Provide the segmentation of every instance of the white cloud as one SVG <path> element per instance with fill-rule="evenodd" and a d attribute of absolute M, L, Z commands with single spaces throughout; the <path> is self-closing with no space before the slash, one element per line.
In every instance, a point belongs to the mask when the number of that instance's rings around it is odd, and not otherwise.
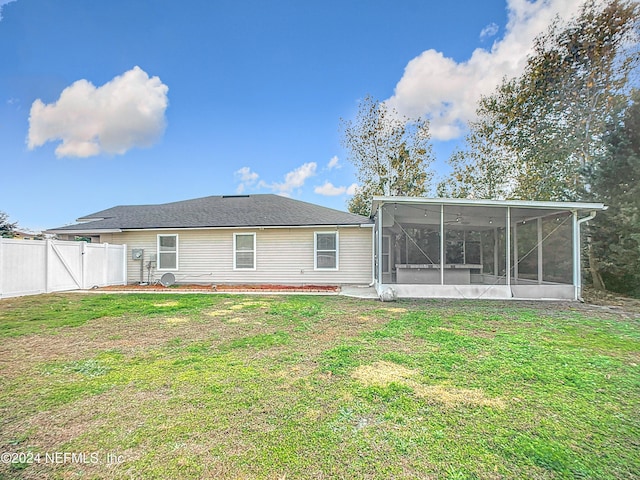
<path fill-rule="evenodd" d="M 333 156 L 328 163 L 327 167 L 330 171 L 331 170 L 334 168 L 339 168 L 342 166 L 340 165 L 339 164 L 339 159 L 337 156 Z"/>
<path fill-rule="evenodd" d="M 255 183 L 259 177 L 259 174 L 251 171 L 250 167 L 243 167 L 233 173 L 239 180 L 244 183 L 251 184 Z"/>
<path fill-rule="evenodd" d="M 0 20 L 2 20 L 2 14 L 3 6 L 9 3 L 11 3 L 17 0 L 0 0 Z"/>
<path fill-rule="evenodd" d="M 317 194 L 327 196 L 337 196 L 345 193 L 347 188 L 343 186 L 339 187 L 334 186 L 331 182 L 327 181 L 321 186 L 316 186 L 313 191 Z"/>
<path fill-rule="evenodd" d="M 282 194 L 286 194 L 297 188 L 302 187 L 307 179 L 315 175 L 317 168 L 317 164 L 314 162 L 304 163 L 304 164 L 285 175 L 285 179 L 283 183 L 279 183 L 267 184 L 261 181 L 261 186 L 264 186 Z"/>
<path fill-rule="evenodd" d="M 316 175 L 317 165 L 314 161 L 302 165 L 287 173 L 284 178 L 284 182 L 278 182 L 268 183 L 263 180 L 258 181 L 260 175 L 245 166 L 234 172 L 234 176 L 241 182 L 236 189 L 236 193 L 243 193 L 248 187 L 254 187 L 258 189 L 265 188 L 271 190 L 279 195 L 289 197 L 291 193 L 294 189 L 302 187 L 308 178 Z"/>
<path fill-rule="evenodd" d="M 314 192 L 317 194 L 327 196 L 336 196 L 344 194 L 353 195 L 357 192 L 358 186 L 356 183 L 354 183 L 347 187 L 343 186 L 336 187 L 330 181 L 325 181 L 324 185 L 315 187 Z"/>
<path fill-rule="evenodd" d="M 479 36 L 481 40 L 495 36 L 498 32 L 499 30 L 499 26 L 495 23 L 491 23 L 482 29 Z"/>
<path fill-rule="evenodd" d="M 151 77 L 137 66 L 97 88 L 87 80 L 80 80 L 65 89 L 55 103 L 45 105 L 39 98 L 32 104 L 29 121 L 28 146 L 30 150 L 43 145 L 49 141 L 62 141 L 55 151 L 57 157 L 87 157 L 102 154 L 123 154 L 133 147 L 150 147 L 163 135 L 166 126 L 165 113 L 168 103 L 167 93 L 169 88 L 157 77 Z"/>
<path fill-rule="evenodd" d="M 395 87 L 394 95 L 386 101 L 389 106 L 410 117 L 426 115 L 431 121 L 431 134 L 435 140 L 448 140 L 461 136 L 465 131 L 467 122 L 475 118 L 476 104 L 481 95 L 491 93 L 504 77 L 515 77 L 522 72 L 536 36 L 545 31 L 556 15 L 566 19 L 576 14 L 583 0 L 539 0 L 535 2 L 528 0 L 507 0 L 508 21 L 503 38 L 494 42 L 490 50 L 476 49 L 468 60 L 459 63 L 432 49 L 425 51 L 408 63 L 402 77 Z"/>
<path fill-rule="evenodd" d="M 251 171 L 251 168 L 245 166 L 234 172 L 235 177 L 241 181 L 236 190 L 236 193 L 240 194 L 244 192 L 245 188 L 255 185 L 259 177 L 258 173 Z"/>

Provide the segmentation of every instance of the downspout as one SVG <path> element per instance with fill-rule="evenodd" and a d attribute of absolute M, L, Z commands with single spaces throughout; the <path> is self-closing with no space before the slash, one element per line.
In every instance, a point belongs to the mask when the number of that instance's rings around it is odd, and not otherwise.
<path fill-rule="evenodd" d="M 382 285 L 383 283 L 381 252 L 382 246 L 383 230 L 384 226 L 383 221 L 383 211 L 386 203 L 380 203 L 378 210 L 378 215 L 377 217 L 379 222 L 378 231 L 378 235 L 376 239 L 377 245 L 377 250 L 375 250 L 376 254 L 377 268 L 376 267 L 377 273 L 378 285 Z"/>
<path fill-rule="evenodd" d="M 371 230 L 372 234 L 372 246 L 371 244 L 372 249 L 371 254 L 372 254 L 371 267 L 371 276 L 372 274 L 371 280 L 372 280 L 368 287 L 373 287 L 375 284 L 375 234 L 376 230 L 375 225 L 374 226 Z"/>
<path fill-rule="evenodd" d="M 594 209 L 590 214 L 590 215 L 582 219 L 578 219 L 576 223 L 577 229 L 576 235 L 577 239 L 576 242 L 577 248 L 576 257 L 578 261 L 577 268 L 578 273 L 576 279 L 576 293 L 577 299 L 584 304 L 584 300 L 581 295 L 582 291 L 581 270 L 581 225 L 595 218 L 597 213 Z"/>

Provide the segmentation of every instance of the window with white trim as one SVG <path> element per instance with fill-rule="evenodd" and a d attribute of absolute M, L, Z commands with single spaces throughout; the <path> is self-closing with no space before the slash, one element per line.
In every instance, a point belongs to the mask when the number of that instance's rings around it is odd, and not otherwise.
<path fill-rule="evenodd" d="M 234 233 L 234 270 L 256 270 L 256 250 L 255 245 L 256 237 L 256 233 Z"/>
<path fill-rule="evenodd" d="M 157 270 L 178 270 L 178 234 L 164 235 L 159 234 L 157 237 Z"/>
<path fill-rule="evenodd" d="M 315 238 L 314 247 L 315 252 L 314 267 L 318 270 L 338 270 L 339 249 L 338 248 L 338 231 L 332 232 L 315 232 Z"/>

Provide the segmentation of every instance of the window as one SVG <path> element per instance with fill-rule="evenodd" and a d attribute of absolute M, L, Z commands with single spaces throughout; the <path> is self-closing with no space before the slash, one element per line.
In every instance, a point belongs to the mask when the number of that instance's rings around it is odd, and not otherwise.
<path fill-rule="evenodd" d="M 256 264 L 255 233 L 242 234 L 236 233 L 234 235 L 234 269 L 239 269 L 256 270 Z"/>
<path fill-rule="evenodd" d="M 338 232 L 315 232 L 315 269 L 334 270 L 338 270 Z"/>
<path fill-rule="evenodd" d="M 158 245 L 157 249 L 158 253 L 157 262 L 157 266 L 158 270 L 178 270 L 178 235 L 175 234 L 171 235 L 158 235 Z"/>

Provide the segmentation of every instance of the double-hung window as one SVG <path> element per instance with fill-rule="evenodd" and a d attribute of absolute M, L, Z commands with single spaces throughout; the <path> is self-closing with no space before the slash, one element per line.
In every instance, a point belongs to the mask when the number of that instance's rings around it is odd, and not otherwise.
<path fill-rule="evenodd" d="M 315 259 L 314 266 L 316 270 L 338 270 L 339 259 L 338 240 L 338 231 L 333 232 L 315 232 Z"/>
<path fill-rule="evenodd" d="M 255 247 L 256 237 L 255 233 L 234 233 L 234 270 L 256 270 L 256 249 Z"/>
<path fill-rule="evenodd" d="M 172 234 L 170 235 L 157 235 L 157 250 L 158 254 L 157 259 L 157 270 L 178 270 L 178 234 Z"/>

